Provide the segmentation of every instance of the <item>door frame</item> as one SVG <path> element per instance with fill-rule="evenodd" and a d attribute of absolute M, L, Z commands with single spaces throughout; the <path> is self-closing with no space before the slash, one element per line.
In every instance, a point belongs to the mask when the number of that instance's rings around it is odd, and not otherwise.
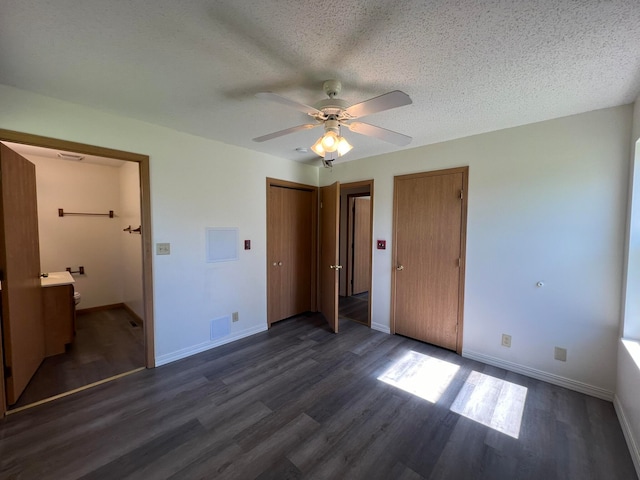
<path fill-rule="evenodd" d="M 319 259 L 318 244 L 318 209 L 319 205 L 318 196 L 318 187 L 269 177 L 267 177 L 265 193 L 266 197 L 266 214 L 265 218 L 266 228 L 266 271 L 267 291 L 265 292 L 267 297 L 267 316 L 269 311 L 269 303 L 268 287 L 270 279 L 270 272 L 272 271 L 269 267 L 270 259 L 268 258 L 269 246 L 269 229 L 270 199 L 269 192 L 271 187 L 289 188 L 311 192 L 312 202 L 311 208 L 312 214 L 311 223 L 312 227 L 311 238 L 311 296 L 310 303 L 311 311 L 317 311 L 318 307 L 319 286 L 318 277 L 318 263 Z M 267 318 L 267 325 L 269 329 L 274 322 Z"/>
<path fill-rule="evenodd" d="M 371 327 L 372 321 L 372 312 L 373 294 L 372 290 L 373 282 L 373 235 L 374 213 L 374 182 L 373 178 L 368 180 L 365 180 L 347 183 L 341 183 L 340 188 L 341 196 L 343 191 L 347 191 L 351 189 L 366 187 L 369 187 L 369 191 L 368 196 L 371 196 L 370 217 L 370 238 L 369 253 L 370 275 L 368 283 L 369 287 L 368 314 L 367 326 Z M 349 292 L 348 286 L 347 284 L 345 292 Z M 366 196 L 367 194 L 360 194 L 360 196 Z M 347 206 L 347 216 L 348 214 L 348 204 Z M 348 227 L 348 219 L 347 221 L 347 229 Z M 344 278 L 348 278 L 347 274 Z M 349 257 L 347 254 L 347 260 Z"/>
<path fill-rule="evenodd" d="M 145 352 L 146 368 L 155 368 L 153 293 L 152 260 L 151 215 L 149 160 L 149 156 L 135 153 L 63 140 L 4 129 L 0 129 L 0 141 L 4 141 L 78 153 L 111 158 L 131 162 L 139 163 L 141 217 L 143 228 L 141 233 L 143 250 L 142 254 L 144 311 L 144 322 Z M 0 341 L 0 417 L 6 416 L 7 408 L 4 387 L 4 358 Z"/>
<path fill-rule="evenodd" d="M 345 275 L 346 279 L 346 296 L 353 296 L 353 273 L 354 253 L 352 247 L 354 240 L 354 226 L 355 218 L 350 207 L 351 201 L 362 197 L 370 197 L 370 193 L 361 193 L 351 194 L 347 193 L 346 200 L 347 198 L 347 217 L 346 221 L 347 235 L 346 237 L 347 243 Z M 371 227 L 371 217 L 369 220 L 369 227 Z M 371 239 L 368 247 L 372 246 Z M 370 263 L 371 259 L 369 257 L 369 267 Z"/>
<path fill-rule="evenodd" d="M 464 321 L 464 305 L 466 257 L 466 238 L 467 222 L 468 186 L 469 166 L 461 167 L 394 176 L 393 211 L 392 243 L 391 280 L 391 303 L 390 326 L 390 333 L 395 335 L 396 290 L 397 272 L 396 268 L 397 256 L 397 207 L 398 181 L 404 179 L 453 174 L 462 173 L 462 192 L 460 244 L 460 258 L 458 292 L 458 310 L 456 344 L 456 353 L 462 355 L 462 345 Z"/>

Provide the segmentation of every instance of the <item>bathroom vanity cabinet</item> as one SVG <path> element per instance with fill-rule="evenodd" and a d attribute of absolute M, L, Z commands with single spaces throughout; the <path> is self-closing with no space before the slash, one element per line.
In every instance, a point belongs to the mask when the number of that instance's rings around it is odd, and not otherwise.
<path fill-rule="evenodd" d="M 45 336 L 45 357 L 64 353 L 66 345 L 73 341 L 75 326 L 74 281 L 69 272 L 56 272 L 42 279 L 43 309 Z"/>

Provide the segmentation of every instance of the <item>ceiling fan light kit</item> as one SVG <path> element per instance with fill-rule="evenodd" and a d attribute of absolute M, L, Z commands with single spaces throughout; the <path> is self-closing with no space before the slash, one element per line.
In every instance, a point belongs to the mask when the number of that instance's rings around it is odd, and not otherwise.
<path fill-rule="evenodd" d="M 323 158 L 325 166 L 338 157 L 345 155 L 353 148 L 345 138 L 341 136 L 341 127 L 343 126 L 354 132 L 376 138 L 401 146 L 407 146 L 411 141 L 411 137 L 386 129 L 362 122 L 353 122 L 354 119 L 375 113 L 413 103 L 408 95 L 398 90 L 390 92 L 354 105 L 350 105 L 344 100 L 335 97 L 340 93 L 342 85 L 339 80 L 326 80 L 323 85 L 323 89 L 329 98 L 318 102 L 312 107 L 270 92 L 257 93 L 257 97 L 276 102 L 298 110 L 314 118 L 317 123 L 300 125 L 252 139 L 253 141 L 261 142 L 299 131 L 317 127 L 323 125 L 325 132 L 314 144 L 311 148 L 316 154 Z"/>
<path fill-rule="evenodd" d="M 324 122 L 325 134 L 319 138 L 311 148 L 316 154 L 322 157 L 327 153 L 337 152 L 338 156 L 341 156 L 347 153 L 353 148 L 345 138 L 340 135 L 340 123 L 335 119 L 329 119 Z"/>

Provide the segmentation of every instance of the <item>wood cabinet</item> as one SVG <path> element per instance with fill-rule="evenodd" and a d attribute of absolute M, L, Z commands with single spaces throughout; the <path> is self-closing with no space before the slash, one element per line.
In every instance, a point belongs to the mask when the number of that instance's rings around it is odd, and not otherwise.
<path fill-rule="evenodd" d="M 50 356 L 64 353 L 66 345 L 73 341 L 75 321 L 74 287 L 71 284 L 54 286 L 43 287 L 43 311 L 45 335 L 45 356 Z"/>

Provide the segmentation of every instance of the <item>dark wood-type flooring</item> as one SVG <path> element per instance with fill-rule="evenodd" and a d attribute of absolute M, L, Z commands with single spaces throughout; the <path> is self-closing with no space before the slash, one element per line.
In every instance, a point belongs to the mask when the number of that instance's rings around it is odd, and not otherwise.
<path fill-rule="evenodd" d="M 340 317 L 345 317 L 363 324 L 368 325 L 368 314 L 369 310 L 368 306 L 369 296 L 367 292 L 361 294 L 350 296 L 339 296 L 339 313 Z"/>
<path fill-rule="evenodd" d="M 524 479 L 539 480 L 635 479 L 632 461 L 611 403 L 459 357 L 454 353 L 399 336 L 377 332 L 355 322 L 342 320 L 339 335 L 332 334 L 317 314 L 281 321 L 267 331 L 158 368 L 142 371 L 59 400 L 11 415 L 0 422 L 0 478 L 47 479 L 299 479 Z M 408 385 L 432 402 L 377 379 L 408 379 Z M 423 359 L 426 369 L 420 373 L 415 369 Z M 516 418 L 520 401 L 522 408 L 521 422 Z M 507 423 L 509 435 L 497 430 Z"/>
<path fill-rule="evenodd" d="M 123 308 L 116 308 L 77 315 L 76 324 L 76 335 L 68 351 L 45 359 L 16 403 L 10 408 L 16 408 L 78 388 L 113 376 L 145 366 L 144 349 L 144 335 L 142 326 L 136 324 L 135 319 Z"/>

